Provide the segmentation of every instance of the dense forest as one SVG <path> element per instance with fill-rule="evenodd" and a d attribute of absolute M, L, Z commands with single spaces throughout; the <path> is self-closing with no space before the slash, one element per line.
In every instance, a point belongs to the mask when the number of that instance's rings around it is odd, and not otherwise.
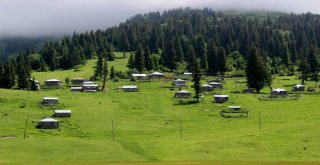
<path fill-rule="evenodd" d="M 129 55 L 128 69 L 134 69 L 138 72 L 157 70 L 183 72 L 191 69 L 195 57 L 199 59 L 202 72 L 208 75 L 223 75 L 227 72 L 232 72 L 234 76 L 245 76 L 245 71 L 249 49 L 254 47 L 265 65 L 272 74 L 293 74 L 297 70 L 301 72 L 301 76 L 304 81 L 309 77 L 317 79 L 319 67 L 317 62 L 320 43 L 320 15 L 308 13 L 304 14 L 280 14 L 265 16 L 251 14 L 250 16 L 244 15 L 226 15 L 222 12 L 216 12 L 208 8 L 201 9 L 181 8 L 161 12 L 153 12 L 146 14 L 139 14 L 116 26 L 107 29 L 73 34 L 58 41 L 48 42 L 43 46 L 39 52 L 30 52 L 30 50 L 20 54 L 16 61 L 12 60 L 0 66 L 2 74 L 11 67 L 14 71 L 14 66 L 24 64 L 26 69 L 40 71 L 55 70 L 59 68 L 66 69 L 85 63 L 88 59 L 104 57 L 108 60 L 116 60 L 113 51 L 123 51 L 123 58 Z"/>

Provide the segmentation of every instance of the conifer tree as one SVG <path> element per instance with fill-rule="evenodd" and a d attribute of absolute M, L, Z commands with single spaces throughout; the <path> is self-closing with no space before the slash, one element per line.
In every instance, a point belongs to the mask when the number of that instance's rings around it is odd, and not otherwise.
<path fill-rule="evenodd" d="M 217 48 L 214 43 L 215 42 L 211 41 L 208 44 L 208 71 L 209 75 L 216 75 L 217 73 L 217 63 L 216 65 L 217 59 Z"/>
<path fill-rule="evenodd" d="M 134 57 L 133 53 L 131 53 L 128 61 L 127 67 L 130 69 L 134 69 L 135 67 L 134 61 Z"/>
<path fill-rule="evenodd" d="M 109 74 L 110 78 L 110 79 L 114 79 L 116 75 L 115 74 L 115 70 L 113 65 L 110 70 L 110 76 Z"/>
<path fill-rule="evenodd" d="M 308 57 L 308 63 L 310 67 L 311 79 L 312 80 L 316 82 L 316 84 L 319 80 L 318 75 L 320 67 L 319 62 L 317 58 L 315 53 L 315 49 L 312 47 L 309 48 Z"/>
<path fill-rule="evenodd" d="M 148 46 L 147 46 L 144 52 L 144 62 L 145 68 L 149 71 L 153 69 L 153 64 L 152 60 L 150 56 L 150 51 Z"/>
<path fill-rule="evenodd" d="M 222 78 L 222 80 L 224 79 L 224 75 L 227 70 L 226 63 L 226 59 L 225 50 L 221 47 L 219 47 L 218 50 L 218 52 L 216 60 L 216 65 L 217 71 L 221 74 Z"/>
<path fill-rule="evenodd" d="M 247 86 L 250 88 L 254 88 L 259 93 L 262 88 L 263 90 L 264 85 L 268 85 L 271 86 L 271 78 L 270 74 L 267 70 L 265 65 L 260 57 L 256 48 L 255 47 L 251 47 L 248 53 L 247 62 L 246 72 L 247 82 Z"/>
<path fill-rule="evenodd" d="M 195 91 L 195 96 L 197 100 L 198 103 L 199 101 L 201 90 L 201 72 L 200 59 L 194 58 L 194 60 L 193 75 L 192 73 L 193 78 L 192 80 L 194 84 L 193 83 L 193 87 Z"/>
<path fill-rule="evenodd" d="M 145 68 L 144 64 L 145 62 L 143 50 L 141 47 L 141 46 L 139 43 L 137 50 L 135 54 L 134 63 L 135 68 L 136 68 L 141 74 L 142 72 Z"/>
<path fill-rule="evenodd" d="M 17 78 L 18 88 L 21 89 L 28 89 L 29 87 L 29 83 L 28 78 L 29 78 L 26 72 L 26 70 L 24 64 L 23 65 L 22 61 L 19 61 L 18 65 L 20 66 L 17 69 L 17 74 L 18 80 Z"/>
<path fill-rule="evenodd" d="M 37 91 L 38 89 L 38 87 L 35 81 L 35 79 L 33 76 L 31 83 L 31 87 L 30 87 L 32 91 Z"/>
<path fill-rule="evenodd" d="M 4 67 L 1 60 L 0 61 L 0 88 L 4 88 L 3 84 L 4 84 L 3 80 L 4 74 L 4 70 L 5 72 Z"/>
<path fill-rule="evenodd" d="M 106 91 L 106 84 L 108 72 L 108 68 L 107 61 L 104 57 L 103 60 L 103 66 L 102 70 L 103 80 L 103 85 L 101 90 L 104 91 Z"/>
<path fill-rule="evenodd" d="M 104 58 L 102 53 L 99 53 L 98 57 L 98 61 L 97 61 L 95 69 L 94 77 L 95 81 L 98 77 L 102 78 L 103 74 L 102 76 L 103 63 L 103 60 Z"/>
<path fill-rule="evenodd" d="M 204 70 L 207 70 L 208 68 L 207 51 L 207 46 L 205 42 L 204 41 L 203 37 L 199 36 L 197 37 L 196 38 L 196 39 L 194 47 L 195 54 L 199 57 L 200 57 L 201 68 Z"/>
<path fill-rule="evenodd" d="M 305 52 L 306 51 L 305 49 L 301 49 L 300 52 L 301 52 L 300 54 L 300 58 L 299 62 L 298 71 L 302 72 L 301 73 L 301 84 L 305 84 L 303 83 L 307 80 L 307 76 L 310 71 L 310 67 L 308 62 L 308 58 Z"/>
<path fill-rule="evenodd" d="M 123 31 L 121 34 L 120 39 L 119 37 L 120 41 L 119 40 L 120 44 L 120 49 L 123 53 L 123 58 L 126 58 L 126 53 L 129 49 L 130 47 L 128 38 L 125 32 Z"/>

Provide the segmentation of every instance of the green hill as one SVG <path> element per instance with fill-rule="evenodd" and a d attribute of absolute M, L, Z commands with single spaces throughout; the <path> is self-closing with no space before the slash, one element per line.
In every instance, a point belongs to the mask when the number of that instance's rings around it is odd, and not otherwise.
<path fill-rule="evenodd" d="M 218 91 L 214 93 L 229 94 L 229 102 L 224 104 L 217 104 L 212 102 L 212 94 L 205 95 L 201 103 L 197 104 L 180 104 L 172 98 L 177 89 L 161 88 L 162 85 L 171 86 L 171 81 L 142 81 L 132 82 L 128 80 L 112 81 L 107 82 L 108 89 L 106 92 L 88 93 L 71 92 L 69 88 L 42 90 L 35 92 L 28 91 L 0 89 L 0 147 L 0 164 L 60 164 L 151 163 L 187 164 L 193 162 L 197 164 L 227 163 L 238 162 L 249 163 L 259 162 L 268 164 L 274 162 L 320 162 L 319 119 L 320 114 L 317 108 L 320 104 L 318 94 L 303 94 L 301 100 L 295 101 L 259 101 L 259 96 L 268 96 L 268 89 L 264 89 L 265 94 L 254 94 L 230 93 L 235 90 L 245 89 L 245 79 L 239 78 L 226 78 L 225 90 Z M 79 73 L 69 70 L 32 74 L 42 83 L 46 78 L 85 77 L 92 75 L 94 60 L 83 67 Z M 45 117 L 51 117 L 54 109 L 72 109 L 72 118 L 57 118 L 60 122 L 60 128 L 52 130 L 35 129 L 37 122 Z M 241 105 L 249 110 L 249 118 L 222 118 L 219 113 L 221 109 L 225 108 L 230 105 Z M 294 77 L 279 77 L 274 82 L 274 87 L 284 87 L 290 91 L 292 85 L 300 82 Z M 59 106 L 42 106 L 40 102 L 44 96 L 50 96 L 59 97 Z M 127 93 L 117 90 L 121 85 L 138 85 L 141 92 Z M 118 64 L 109 62 L 109 66 L 115 65 L 119 69 L 126 64 L 126 59 Z M 28 117 L 26 133 L 26 139 L 23 138 L 26 117 Z M 188 90 L 192 91 L 191 82 L 187 80 Z M 112 121 L 114 126 L 114 141 L 112 130 Z M 259 113 L 261 120 L 261 131 L 259 124 Z"/>

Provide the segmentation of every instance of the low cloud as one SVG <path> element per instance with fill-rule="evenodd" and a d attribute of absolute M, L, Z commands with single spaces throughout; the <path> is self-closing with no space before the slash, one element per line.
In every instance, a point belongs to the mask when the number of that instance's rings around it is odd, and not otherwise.
<path fill-rule="evenodd" d="M 102 29 L 119 24 L 134 15 L 140 13 L 144 13 L 152 11 L 161 11 L 174 8 L 183 7 L 201 8 L 206 7 L 212 8 L 216 10 L 232 10 L 236 9 L 243 10 L 248 10 L 253 9 L 279 11 L 300 13 L 307 12 L 320 13 L 320 1 L 312 0 L 231 0 L 153 0 L 89 0 L 27 0 L 0 0 L 0 36 L 43 36 L 69 34 L 75 31 L 81 32 L 91 30 Z"/>

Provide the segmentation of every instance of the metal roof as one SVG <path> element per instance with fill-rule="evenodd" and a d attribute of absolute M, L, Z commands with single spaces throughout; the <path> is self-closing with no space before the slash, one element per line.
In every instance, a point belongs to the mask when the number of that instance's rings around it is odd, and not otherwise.
<path fill-rule="evenodd" d="M 61 81 L 57 79 L 47 79 L 49 80 L 44 80 L 47 81 Z"/>
<path fill-rule="evenodd" d="M 57 122 L 59 121 L 51 118 L 46 118 L 44 119 L 39 121 L 42 122 Z"/>
<path fill-rule="evenodd" d="M 54 110 L 54 113 L 71 113 L 71 110 Z"/>
<path fill-rule="evenodd" d="M 58 98 L 54 97 L 43 97 L 44 100 L 58 100 Z"/>
<path fill-rule="evenodd" d="M 230 97 L 227 95 L 214 95 L 214 97 Z"/>
<path fill-rule="evenodd" d="M 71 89 L 82 89 L 82 87 L 71 87 Z"/>
<path fill-rule="evenodd" d="M 177 79 L 173 81 L 181 81 L 185 82 L 186 81 L 181 79 Z"/>
<path fill-rule="evenodd" d="M 209 85 L 211 84 L 214 85 L 220 85 L 222 83 L 214 82 L 210 82 Z"/>
<path fill-rule="evenodd" d="M 300 84 L 296 84 L 298 85 L 295 85 L 295 87 L 300 88 L 301 87 L 305 87 L 305 85 Z"/>
<path fill-rule="evenodd" d="M 139 88 L 136 86 L 131 86 L 128 85 L 121 87 L 125 89 L 132 88 Z"/>
<path fill-rule="evenodd" d="M 202 85 L 202 87 L 213 87 L 211 85 L 205 84 L 206 85 Z"/>
<path fill-rule="evenodd" d="M 241 106 L 228 106 L 229 109 L 241 109 Z"/>
<path fill-rule="evenodd" d="M 276 88 L 278 89 L 273 89 L 272 91 L 280 92 L 283 91 L 287 91 L 287 90 L 280 88 Z"/>
<path fill-rule="evenodd" d="M 184 90 L 180 90 L 182 91 L 178 91 L 175 93 L 191 93 L 191 92 Z"/>
<path fill-rule="evenodd" d="M 155 72 L 151 73 L 151 75 L 165 75 L 162 73 L 158 72 Z"/>
<path fill-rule="evenodd" d="M 132 74 L 133 77 L 146 77 L 148 75 L 144 74 Z"/>

